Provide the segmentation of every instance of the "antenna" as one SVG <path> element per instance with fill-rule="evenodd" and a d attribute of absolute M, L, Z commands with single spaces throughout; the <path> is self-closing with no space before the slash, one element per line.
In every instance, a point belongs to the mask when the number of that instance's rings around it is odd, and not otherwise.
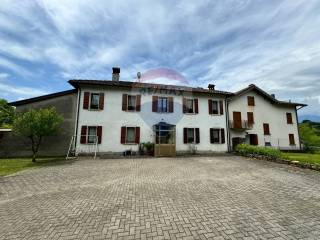
<path fill-rule="evenodd" d="M 137 76 L 138 82 L 140 82 L 141 76 L 141 72 L 137 72 Z"/>

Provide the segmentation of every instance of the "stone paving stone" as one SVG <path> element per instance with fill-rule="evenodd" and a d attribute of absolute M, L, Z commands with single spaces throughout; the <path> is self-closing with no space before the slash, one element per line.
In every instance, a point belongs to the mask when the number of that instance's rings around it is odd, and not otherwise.
<path fill-rule="evenodd" d="M 213 157 L 161 158 L 96 160 L 83 159 L 67 164 L 28 170 L 6 177 L 0 177 L 0 239 L 145 239 L 320 239 L 320 172 L 264 161 L 254 161 L 234 156 Z"/>

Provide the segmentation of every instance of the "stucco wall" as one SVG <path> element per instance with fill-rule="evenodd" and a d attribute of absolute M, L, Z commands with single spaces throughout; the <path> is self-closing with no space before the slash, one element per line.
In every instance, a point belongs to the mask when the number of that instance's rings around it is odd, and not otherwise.
<path fill-rule="evenodd" d="M 200 128 L 200 144 L 196 144 L 197 152 L 223 152 L 227 151 L 226 108 L 224 104 L 224 114 L 215 116 L 209 115 L 208 110 L 208 96 L 199 95 L 193 96 L 199 98 L 199 114 L 189 115 L 182 113 L 182 102 L 183 96 L 187 97 L 194 97 L 190 94 L 186 94 L 182 95 L 178 94 L 163 93 L 156 92 L 156 93 L 136 89 L 132 90 L 128 89 L 117 89 L 119 90 L 104 88 L 83 88 L 81 93 L 78 132 L 78 136 L 81 131 L 81 126 L 102 126 L 102 141 L 98 148 L 99 153 L 119 153 L 130 149 L 134 151 L 138 151 L 138 145 L 125 145 L 120 143 L 121 130 L 121 126 L 133 126 L 140 127 L 140 142 L 154 142 L 154 136 L 152 126 L 162 121 L 176 125 L 176 148 L 177 152 L 190 152 L 190 146 L 183 143 L 183 128 L 187 127 L 194 128 Z M 95 92 L 104 92 L 104 110 L 100 111 L 91 111 L 82 109 L 84 91 Z M 152 95 L 161 96 L 173 96 L 174 100 L 174 113 L 158 113 L 152 112 Z M 141 94 L 141 112 L 128 112 L 122 111 L 122 94 Z M 211 144 L 210 139 L 209 128 L 225 128 L 226 143 L 222 144 Z M 78 137 L 77 142 L 77 153 L 84 153 L 92 151 L 94 147 L 84 144 L 80 144 L 80 138 Z M 211 99 L 223 100 L 225 96 L 219 95 L 214 95 Z"/>
<path fill-rule="evenodd" d="M 283 149 L 295 149 L 299 148 L 300 144 L 297 125 L 295 107 L 280 106 L 272 103 L 261 96 L 254 91 L 251 91 L 241 96 L 236 98 L 229 103 L 229 116 L 230 120 L 233 120 L 233 111 L 241 112 L 242 120 L 247 120 L 247 112 L 253 112 L 254 116 L 254 121 L 253 128 L 245 131 L 240 131 L 230 130 L 230 135 L 231 139 L 234 137 L 242 137 L 244 138 L 246 134 L 258 134 L 258 142 L 260 146 L 264 146 L 266 141 L 271 143 L 273 147 L 279 147 Z M 263 129 L 263 123 L 268 123 L 270 130 L 270 136 L 265 136 Z M 255 106 L 248 106 L 247 96 L 254 96 L 255 100 Z M 295 146 L 290 146 L 289 142 L 289 138 L 288 134 L 294 134 Z M 286 114 L 287 112 L 292 114 L 293 124 L 288 124 L 287 121 Z"/>
<path fill-rule="evenodd" d="M 77 94 L 75 93 L 70 93 L 70 94 L 49 99 L 23 105 L 16 108 L 16 112 L 23 112 L 29 109 L 36 109 L 50 107 L 52 106 L 56 108 L 58 113 L 62 114 L 64 121 L 62 125 L 62 128 L 58 135 L 44 138 L 39 151 L 39 155 L 46 156 L 59 156 L 66 155 L 72 135 L 73 135 L 75 126 L 75 118 L 76 112 Z M 4 132 L 0 138 L 0 156 L 3 157 L 26 156 L 30 156 L 31 154 L 29 139 L 14 136 L 12 132 Z"/>

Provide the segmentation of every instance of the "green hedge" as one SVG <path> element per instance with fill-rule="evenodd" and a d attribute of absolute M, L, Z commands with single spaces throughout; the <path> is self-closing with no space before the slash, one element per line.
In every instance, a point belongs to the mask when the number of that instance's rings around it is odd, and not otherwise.
<path fill-rule="evenodd" d="M 246 144 L 239 144 L 238 146 L 237 144 L 236 150 L 240 155 L 247 156 L 257 155 L 264 156 L 275 159 L 277 158 L 281 158 L 281 151 L 277 149 L 270 148 L 264 147 L 255 146 Z"/>

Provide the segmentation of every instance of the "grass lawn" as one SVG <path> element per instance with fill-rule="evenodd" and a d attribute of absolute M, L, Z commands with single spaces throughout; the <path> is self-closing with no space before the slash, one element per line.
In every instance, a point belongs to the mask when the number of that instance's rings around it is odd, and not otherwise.
<path fill-rule="evenodd" d="M 41 158 L 37 159 L 35 163 L 32 162 L 31 158 L 22 158 L 4 159 L 0 159 L 0 176 L 4 176 L 7 175 L 23 170 L 30 168 L 38 167 L 49 166 L 60 164 L 70 163 L 72 161 L 68 160 L 68 161 L 61 157 L 62 158 Z"/>
<path fill-rule="evenodd" d="M 312 153 L 283 153 L 284 158 L 294 161 L 297 161 L 305 163 L 320 164 L 320 153 L 310 154 Z"/>

